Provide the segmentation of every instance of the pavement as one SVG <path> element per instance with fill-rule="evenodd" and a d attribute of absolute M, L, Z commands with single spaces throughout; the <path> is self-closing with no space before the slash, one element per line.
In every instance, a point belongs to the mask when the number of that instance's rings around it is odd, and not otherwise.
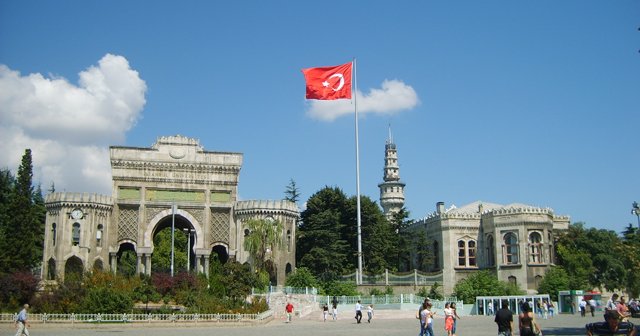
<path fill-rule="evenodd" d="M 417 335 L 419 327 L 413 311 L 395 311 L 377 310 L 371 323 L 366 322 L 366 311 L 361 324 L 357 324 L 351 312 L 340 312 L 337 322 L 330 319 L 323 323 L 321 311 L 305 317 L 295 317 L 291 323 L 286 323 L 280 316 L 265 323 L 236 325 L 227 322 L 195 323 L 158 326 L 154 324 L 137 323 L 133 324 L 94 325 L 78 324 L 32 324 L 30 335 L 67 336 L 85 335 L 152 336 L 186 335 L 201 336 L 222 335 L 237 336 L 242 335 L 281 336 L 347 335 L 351 336 L 362 335 L 370 336 Z M 562 314 L 553 318 L 538 321 L 545 335 L 585 335 L 585 323 L 604 321 L 601 315 L 582 317 L 575 315 Z M 491 316 L 462 316 L 457 325 L 457 336 L 497 336 L 497 328 Z M 443 317 L 435 317 L 435 336 L 445 336 Z M 0 335 L 15 335 L 15 330 L 12 323 L 0 324 Z M 636 326 L 640 326 L 640 319 L 636 318 L 631 320 Z M 515 325 L 517 329 L 517 315 Z"/>

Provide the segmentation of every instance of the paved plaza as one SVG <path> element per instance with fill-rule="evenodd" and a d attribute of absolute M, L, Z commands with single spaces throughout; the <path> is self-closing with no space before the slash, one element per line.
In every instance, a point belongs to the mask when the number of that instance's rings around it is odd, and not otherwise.
<path fill-rule="evenodd" d="M 31 335 L 66 336 L 86 335 L 157 336 L 182 335 L 204 336 L 217 335 L 248 335 L 271 336 L 356 335 L 376 336 L 389 335 L 418 335 L 418 323 L 412 312 L 402 311 L 383 311 L 377 311 L 371 324 L 366 322 L 366 312 L 362 324 L 356 324 L 351 312 L 343 312 L 338 321 L 331 321 L 323 322 L 320 313 L 302 318 L 296 318 L 290 323 L 286 323 L 279 317 L 268 322 L 256 325 L 231 325 L 227 323 L 205 323 L 158 326 L 153 324 L 149 325 L 141 323 L 121 325 L 49 324 L 32 324 Z M 545 335 L 585 335 L 584 324 L 602 320 L 602 314 L 595 317 L 588 316 L 583 318 L 578 315 L 562 315 L 546 320 L 538 320 Z M 492 317 L 476 316 L 463 316 L 459 322 L 457 336 L 492 336 L 497 334 L 497 329 Z M 13 323 L 0 325 L 0 335 L 14 335 Z M 440 317 L 435 320 L 435 332 L 436 336 L 446 335 L 443 329 L 443 319 Z M 640 325 L 640 319 L 631 319 L 636 325 Z"/>

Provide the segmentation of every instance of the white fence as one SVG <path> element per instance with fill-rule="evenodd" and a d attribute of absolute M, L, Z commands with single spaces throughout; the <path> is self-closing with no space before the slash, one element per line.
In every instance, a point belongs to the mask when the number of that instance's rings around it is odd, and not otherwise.
<path fill-rule="evenodd" d="M 259 314 L 125 314 L 59 314 L 51 313 L 37 314 L 29 313 L 29 321 L 32 323 L 135 323 L 165 323 L 188 322 L 198 323 L 199 322 L 257 322 L 267 320 L 273 316 L 273 312 L 270 310 Z M 14 322 L 17 318 L 17 314 L 6 314 L 0 314 L 0 323 Z"/>

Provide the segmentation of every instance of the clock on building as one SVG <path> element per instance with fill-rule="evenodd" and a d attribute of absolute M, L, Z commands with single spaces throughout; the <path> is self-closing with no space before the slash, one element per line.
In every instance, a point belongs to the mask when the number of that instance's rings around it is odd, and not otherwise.
<path fill-rule="evenodd" d="M 71 213 L 71 218 L 74 219 L 82 219 L 84 215 L 83 211 L 80 209 L 74 209 Z"/>

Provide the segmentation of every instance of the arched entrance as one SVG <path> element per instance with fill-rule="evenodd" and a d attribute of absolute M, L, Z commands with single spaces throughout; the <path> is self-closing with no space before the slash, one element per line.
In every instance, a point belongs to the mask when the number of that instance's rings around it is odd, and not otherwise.
<path fill-rule="evenodd" d="M 126 242 L 121 244 L 117 253 L 117 273 L 122 274 L 126 276 L 132 276 L 136 274 L 137 266 L 137 257 L 134 244 L 129 242 Z"/>
<path fill-rule="evenodd" d="M 47 266 L 47 280 L 56 280 L 57 274 L 56 267 L 56 263 L 54 258 L 50 258 L 48 261 Z"/>
<path fill-rule="evenodd" d="M 65 280 L 77 280 L 82 278 L 83 273 L 84 269 L 82 260 L 76 256 L 73 256 L 66 260 L 65 267 Z"/>
<path fill-rule="evenodd" d="M 194 247 L 197 243 L 197 234 L 195 228 L 188 219 L 180 215 L 166 216 L 157 223 L 152 234 L 152 238 L 154 249 L 151 259 L 152 269 L 155 272 L 171 273 L 171 265 L 172 237 L 172 222 L 174 227 L 173 238 L 173 274 L 186 271 L 189 272 L 195 269 L 196 261 L 196 256 L 194 252 Z"/>

